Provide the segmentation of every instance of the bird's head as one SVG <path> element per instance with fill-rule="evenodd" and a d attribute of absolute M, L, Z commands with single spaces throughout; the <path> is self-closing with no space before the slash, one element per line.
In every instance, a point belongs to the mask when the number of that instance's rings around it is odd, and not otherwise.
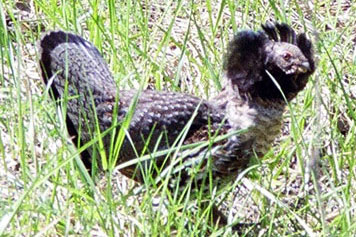
<path fill-rule="evenodd" d="M 271 46 L 265 49 L 269 51 L 267 55 L 265 63 L 266 69 L 272 72 L 275 70 L 280 70 L 286 75 L 292 75 L 297 76 L 304 73 L 310 71 L 310 64 L 308 59 L 306 58 L 298 47 L 292 44 L 282 42 L 282 43 L 277 42 L 270 45 Z"/>
<path fill-rule="evenodd" d="M 277 24 L 268 23 L 262 26 L 263 31 L 254 32 L 252 31 L 243 31 L 238 33 L 230 43 L 226 54 L 224 67 L 228 79 L 232 84 L 237 86 L 240 94 L 247 94 L 253 98 L 257 97 L 264 100 L 275 101 L 284 101 L 284 95 L 287 100 L 293 99 L 305 86 L 309 77 L 315 71 L 315 66 L 311 42 L 302 34 L 296 35 L 293 29 L 285 24 Z"/>

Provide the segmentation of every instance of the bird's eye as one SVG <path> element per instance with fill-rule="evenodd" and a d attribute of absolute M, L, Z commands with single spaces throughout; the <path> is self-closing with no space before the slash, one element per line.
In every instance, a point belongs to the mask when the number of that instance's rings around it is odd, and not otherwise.
<path fill-rule="evenodd" d="M 289 52 L 285 52 L 283 55 L 284 60 L 289 61 L 292 56 L 293 55 Z"/>

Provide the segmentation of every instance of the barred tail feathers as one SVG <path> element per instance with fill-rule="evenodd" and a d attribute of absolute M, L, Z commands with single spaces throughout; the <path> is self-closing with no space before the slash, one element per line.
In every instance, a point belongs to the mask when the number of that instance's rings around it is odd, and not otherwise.
<path fill-rule="evenodd" d="M 48 33 L 43 36 L 38 46 L 40 54 L 40 66 L 43 79 L 46 85 L 50 87 L 55 100 L 61 99 L 67 96 L 68 100 L 66 106 L 67 110 L 66 123 L 68 132 L 72 139 L 74 144 L 79 147 L 91 140 L 96 120 L 92 102 L 94 101 L 99 120 L 102 117 L 107 118 L 101 114 L 111 110 L 110 105 L 115 104 L 116 85 L 106 63 L 94 45 L 79 36 L 61 31 L 54 31 Z M 82 151 L 81 156 L 85 166 L 90 170 L 92 165 L 92 148 Z M 98 110 L 103 106 L 106 110 Z M 65 90 L 66 82 L 68 87 Z"/>
<path fill-rule="evenodd" d="M 62 96 L 61 91 L 64 86 L 65 79 L 68 79 L 68 83 L 78 90 L 83 92 L 84 86 L 89 86 L 93 94 L 100 93 L 108 95 L 108 91 L 112 92 L 116 92 L 116 85 L 106 63 L 99 52 L 94 45 L 79 36 L 61 31 L 52 31 L 43 36 L 39 43 L 40 55 L 40 65 L 44 82 L 47 84 L 49 79 L 56 75 L 52 87 L 55 97 Z"/>

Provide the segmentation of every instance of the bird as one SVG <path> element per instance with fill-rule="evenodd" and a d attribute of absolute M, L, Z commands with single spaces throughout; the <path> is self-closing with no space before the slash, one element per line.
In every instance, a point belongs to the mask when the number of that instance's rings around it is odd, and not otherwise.
<path fill-rule="evenodd" d="M 106 63 L 97 48 L 90 42 L 75 34 L 61 31 L 49 31 L 42 36 L 38 46 L 40 54 L 39 63 L 43 81 L 50 90 L 53 99 L 64 108 L 66 115 L 65 120 L 68 132 L 74 143 L 78 148 L 90 142 L 98 133 L 104 134 L 101 145 L 106 153 L 113 152 L 112 143 L 117 137 L 104 132 L 125 126 L 125 137 L 118 153 L 116 165 L 121 165 L 145 154 L 150 154 L 170 148 L 178 139 L 182 139 L 183 146 L 209 140 L 213 137 L 223 137 L 210 145 L 204 146 L 185 156 L 179 164 L 177 179 L 178 185 L 184 186 L 193 174 L 198 172 L 197 177 L 206 177 L 207 172 L 211 174 L 214 180 L 229 180 L 237 176 L 239 171 L 247 167 L 252 157 L 262 157 L 270 148 L 272 143 L 280 133 L 283 120 L 283 115 L 288 103 L 302 91 L 315 70 L 315 63 L 312 43 L 304 33 L 297 34 L 287 23 L 267 22 L 258 31 L 244 30 L 237 32 L 229 43 L 223 58 L 223 66 L 225 85 L 218 95 L 210 99 L 203 99 L 193 95 L 177 92 L 150 90 L 120 90 L 117 85 Z M 152 167 L 156 175 L 173 162 L 171 157 L 157 155 L 152 159 L 145 160 L 143 166 L 140 162 L 122 167 L 120 171 L 128 177 L 142 183 L 148 166 Z M 99 154 L 97 142 L 81 151 L 81 157 L 86 167 L 90 169 L 95 158 L 94 153 Z"/>

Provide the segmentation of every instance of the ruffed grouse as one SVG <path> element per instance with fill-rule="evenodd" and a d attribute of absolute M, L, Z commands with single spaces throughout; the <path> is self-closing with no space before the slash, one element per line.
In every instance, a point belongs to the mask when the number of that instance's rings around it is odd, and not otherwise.
<path fill-rule="evenodd" d="M 247 31 L 238 32 L 229 44 L 224 61 L 226 85 L 219 95 L 209 101 L 186 94 L 166 91 L 144 90 L 139 93 L 126 135 L 118 155 L 117 165 L 129 161 L 144 153 L 150 154 L 170 147 L 190 121 L 189 131 L 183 137 L 185 144 L 209 140 L 217 134 L 221 135 L 241 131 L 201 149 L 185 157 L 180 165 L 180 180 L 190 178 L 192 167 L 198 166 L 201 173 L 211 172 L 213 179 L 237 176 L 237 170 L 246 166 L 252 156 L 262 156 L 269 148 L 281 129 L 282 115 L 288 101 L 292 100 L 305 86 L 315 67 L 311 42 L 302 34 L 297 35 L 289 25 L 266 23 L 259 32 Z M 107 65 L 96 48 L 90 43 L 79 36 L 61 31 L 56 31 L 45 34 L 39 43 L 41 68 L 44 82 L 50 86 L 55 100 L 60 101 L 66 105 L 66 120 L 68 131 L 72 137 L 75 145 L 83 145 L 92 140 L 99 130 L 104 133 L 114 127 L 119 128 L 128 114 L 129 108 L 138 92 L 134 90 L 118 90 Z M 144 165 L 131 165 L 121 170 L 126 176 L 142 182 L 142 172 L 148 164 L 152 165 L 152 160 L 146 160 Z M 171 162 L 163 155 L 155 157 L 153 168 L 156 172 Z M 95 144 L 81 153 L 83 162 L 90 168 Z M 108 155 L 113 140 L 109 132 L 101 141 Z M 212 162 L 207 166 L 210 157 Z"/>

